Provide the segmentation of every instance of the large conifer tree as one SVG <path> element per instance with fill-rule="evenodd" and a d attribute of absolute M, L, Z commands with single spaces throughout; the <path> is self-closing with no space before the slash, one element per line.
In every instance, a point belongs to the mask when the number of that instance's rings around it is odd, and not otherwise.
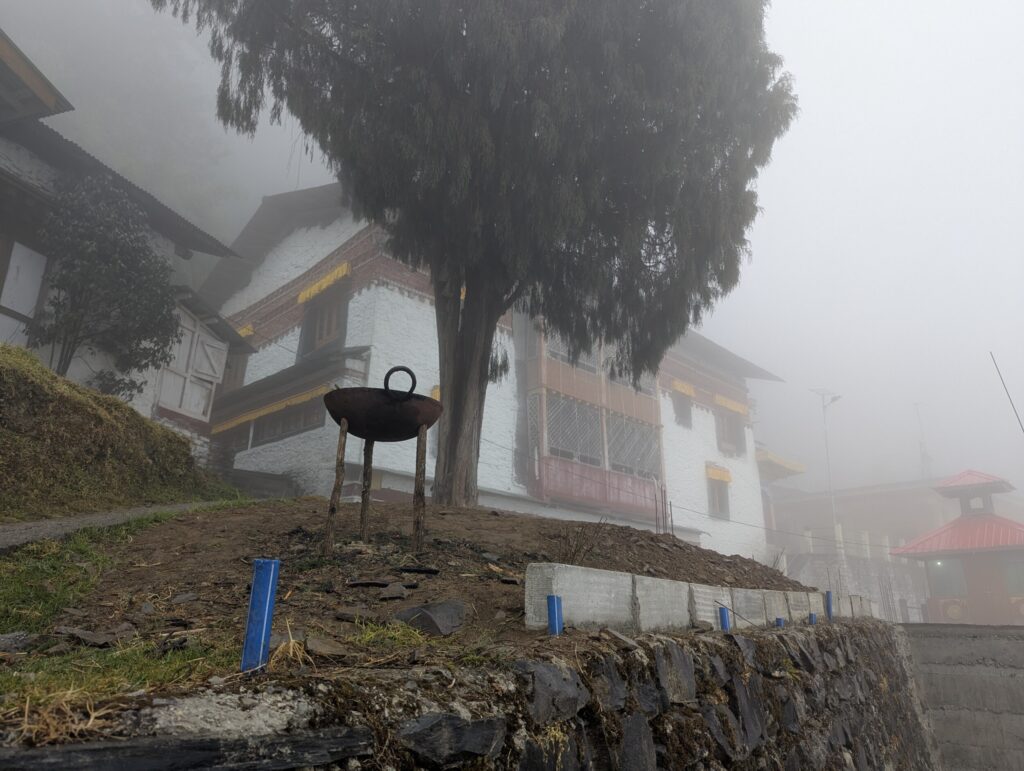
<path fill-rule="evenodd" d="M 443 407 L 434 489 L 435 501 L 452 504 L 475 503 L 481 422 L 496 324 L 517 302 L 567 341 L 572 355 L 601 342 L 615 344 L 617 368 L 633 377 L 656 368 L 664 352 L 715 300 L 735 285 L 746 246 L 745 235 L 757 212 L 754 180 L 796 110 L 790 83 L 764 39 L 764 0 L 151 0 L 210 33 L 212 55 L 222 63 L 218 117 L 240 131 L 254 132 L 260 111 L 290 112 L 333 164 L 354 212 L 385 228 L 395 258 L 430 269 L 435 294 Z"/>

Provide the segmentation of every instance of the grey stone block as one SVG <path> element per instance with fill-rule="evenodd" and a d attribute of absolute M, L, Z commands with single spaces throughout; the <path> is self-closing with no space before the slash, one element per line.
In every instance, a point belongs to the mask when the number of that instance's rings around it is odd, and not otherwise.
<path fill-rule="evenodd" d="M 689 584 L 681 582 L 635 575 L 634 589 L 639 632 L 665 632 L 685 630 L 690 627 Z"/>
<path fill-rule="evenodd" d="M 543 629 L 547 627 L 547 595 L 552 594 L 562 596 L 563 618 L 565 625 L 580 628 L 595 628 L 608 627 L 631 630 L 635 627 L 633 609 L 633 578 L 631 574 L 551 563 L 534 563 L 527 566 L 525 595 L 526 627 L 532 629 Z"/>
<path fill-rule="evenodd" d="M 732 605 L 734 613 L 734 623 L 736 627 L 741 628 L 751 626 L 765 626 L 767 621 L 764 592 L 760 590 L 742 589 L 732 589 Z M 774 623 L 774 615 L 771 622 Z"/>

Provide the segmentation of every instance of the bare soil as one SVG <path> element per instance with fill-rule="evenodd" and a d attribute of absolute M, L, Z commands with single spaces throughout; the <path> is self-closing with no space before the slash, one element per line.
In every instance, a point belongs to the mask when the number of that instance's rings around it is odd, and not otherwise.
<path fill-rule="evenodd" d="M 294 500 L 256 503 L 230 509 L 190 512 L 142 531 L 129 542 L 111 547 L 114 568 L 101 577 L 94 592 L 57 623 L 103 632 L 130 623 L 142 636 L 157 639 L 169 633 L 218 629 L 243 636 L 253 558 L 280 557 L 281 567 L 274 631 L 315 636 L 338 643 L 344 649 L 328 656 L 340 664 L 388 664 L 379 651 L 352 641 L 359 638 L 357 624 L 335 617 L 340 609 L 369 622 L 384 623 L 399 609 L 443 599 L 459 599 L 468 605 L 467 625 L 455 640 L 463 649 L 510 653 L 543 642 L 550 647 L 554 640 L 523 628 L 523 575 L 529 562 L 556 561 L 685 581 L 750 588 L 793 590 L 806 588 L 770 568 L 743 557 L 721 555 L 670 537 L 632 528 L 594 523 L 573 523 L 491 510 L 427 507 L 427 549 L 417 558 L 409 551 L 412 512 L 408 504 L 373 504 L 371 543 L 357 542 L 357 504 L 345 504 L 339 513 L 338 542 L 333 559 L 320 557 L 320 537 L 327 502 L 313 497 Z M 358 579 L 404 584 L 409 588 L 404 599 L 384 600 L 380 586 L 354 587 L 348 584 Z M 402 571 L 402 567 L 436 567 L 436 575 Z"/>

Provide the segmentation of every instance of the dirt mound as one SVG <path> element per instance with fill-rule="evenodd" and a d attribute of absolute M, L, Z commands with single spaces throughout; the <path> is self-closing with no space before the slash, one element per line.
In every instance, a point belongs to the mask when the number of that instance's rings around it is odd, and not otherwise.
<path fill-rule="evenodd" d="M 89 620 L 94 629 L 109 630 L 128 622 L 144 636 L 168 634 L 180 628 L 219 629 L 241 638 L 253 558 L 280 557 L 282 562 L 274 631 L 305 632 L 338 644 L 331 658 L 355 664 L 366 655 L 352 620 L 385 623 L 403 609 L 439 600 L 456 599 L 468 608 L 468 619 L 459 641 L 471 651 L 481 639 L 489 646 L 531 647 L 534 643 L 553 644 L 550 638 L 524 630 L 522 577 L 530 562 L 558 561 L 687 581 L 752 588 L 806 589 L 771 568 L 738 556 L 728 557 L 654 533 L 618 526 L 566 522 L 490 510 L 429 507 L 427 547 L 417 561 L 409 551 L 412 510 L 405 504 L 374 504 L 371 543 L 356 542 L 357 505 L 342 506 L 338 546 L 333 559 L 320 557 L 320 536 L 327 502 L 314 497 L 284 502 L 265 502 L 210 512 L 189 513 L 136 534 L 130 542 L 118 545 L 110 556 L 117 569 L 107 573 L 67 622 Z"/>
<path fill-rule="evenodd" d="M 25 349 L 0 344 L 0 522 L 72 514 L 133 505 L 223 497 L 228 488 L 196 467 L 185 438 L 147 419 L 119 399 L 107 396 L 55 375 Z"/>

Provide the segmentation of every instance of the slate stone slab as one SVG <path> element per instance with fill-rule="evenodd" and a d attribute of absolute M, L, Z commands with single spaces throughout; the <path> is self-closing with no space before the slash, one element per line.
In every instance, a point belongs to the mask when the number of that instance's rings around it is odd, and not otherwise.
<path fill-rule="evenodd" d="M 590 680 L 594 696 L 605 711 L 620 711 L 625 705 L 627 693 L 626 684 L 620 674 L 614 657 L 606 654 L 590 672 Z"/>
<path fill-rule="evenodd" d="M 431 713 L 403 723 L 398 732 L 399 742 L 416 756 L 441 766 L 459 763 L 465 763 L 481 758 L 495 759 L 504 743 L 506 731 L 505 719 L 497 717 L 474 720 L 468 720 L 451 713 Z"/>
<path fill-rule="evenodd" d="M 758 626 L 762 627 L 766 625 L 766 617 L 764 592 L 759 590 L 739 589 L 732 589 L 732 605 L 734 613 L 734 622 L 737 627 Z"/>
<path fill-rule="evenodd" d="M 466 607 L 463 602 L 453 599 L 439 601 L 401 610 L 394 615 L 395 619 L 404 622 L 430 636 L 448 636 L 461 628 L 465 620 L 466 612 Z"/>
<path fill-rule="evenodd" d="M 655 648 L 655 664 L 659 687 L 661 691 L 665 709 L 674 704 L 683 704 L 693 702 L 696 696 L 696 687 L 693 656 L 672 641 Z"/>
<path fill-rule="evenodd" d="M 22 631 L 17 631 L 0 635 L 0 653 L 17 653 L 25 650 L 32 646 L 39 639 L 39 635 L 29 633 Z"/>
<path fill-rule="evenodd" d="M 622 740 L 619 753 L 619 763 L 618 768 L 622 771 L 656 771 L 657 767 L 656 751 L 652 732 L 646 716 L 640 713 L 634 713 L 622 721 Z"/>
<path fill-rule="evenodd" d="M 690 584 L 691 596 L 691 619 L 695 622 L 703 622 L 711 624 L 713 629 L 720 629 L 718 608 L 723 605 L 731 608 L 732 599 L 730 590 L 724 587 L 710 586 L 698 584 Z"/>
<path fill-rule="evenodd" d="M 543 725 L 552 720 L 565 720 L 574 717 L 590 700 L 590 694 L 575 670 L 558 664 L 538 661 L 520 660 L 514 664 L 514 669 L 527 684 L 530 697 L 528 708 L 532 717 L 537 723 Z"/>
<path fill-rule="evenodd" d="M 810 604 L 807 592 L 787 592 L 786 595 L 789 607 L 791 620 L 795 622 L 799 622 L 806 623 L 808 615 L 810 611 Z"/>

